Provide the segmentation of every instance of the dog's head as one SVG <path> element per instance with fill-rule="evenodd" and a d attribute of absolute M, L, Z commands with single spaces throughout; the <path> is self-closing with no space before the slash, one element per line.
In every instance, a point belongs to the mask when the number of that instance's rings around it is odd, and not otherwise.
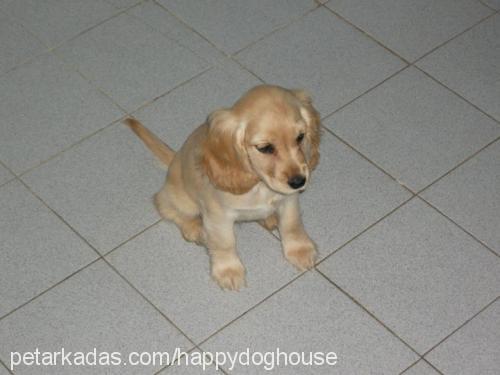
<path fill-rule="evenodd" d="M 252 89 L 247 93 L 229 109 L 216 110 L 208 118 L 208 135 L 203 148 L 202 165 L 212 183 L 219 189 L 236 194 L 242 194 L 248 191 L 261 180 L 271 189 L 282 194 L 291 194 L 305 189 L 311 173 L 319 163 L 320 121 L 319 114 L 313 106 L 309 95 L 302 90 L 288 90 L 277 86 L 263 85 Z"/>

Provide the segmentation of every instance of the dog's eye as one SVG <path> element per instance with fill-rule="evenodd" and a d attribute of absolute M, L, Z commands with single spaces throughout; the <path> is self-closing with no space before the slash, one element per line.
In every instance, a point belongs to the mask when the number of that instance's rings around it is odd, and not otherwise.
<path fill-rule="evenodd" d="M 297 137 L 296 140 L 298 144 L 301 144 L 304 138 L 304 133 L 300 133 Z"/>
<path fill-rule="evenodd" d="M 270 154 L 274 153 L 275 149 L 273 145 L 272 144 L 268 144 L 264 146 L 256 146 L 257 150 L 262 153 L 266 154 Z"/>

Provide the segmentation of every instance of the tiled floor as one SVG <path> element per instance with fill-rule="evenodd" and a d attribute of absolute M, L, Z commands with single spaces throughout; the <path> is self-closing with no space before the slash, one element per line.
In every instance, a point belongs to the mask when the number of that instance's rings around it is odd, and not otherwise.
<path fill-rule="evenodd" d="M 124 356 L 133 351 L 237 351 L 336 351 L 339 360 L 335 366 L 280 366 L 271 373 L 288 374 L 474 375 L 500 373 L 500 13 L 499 0 L 370 1 L 366 0 L 206 0 L 0 0 L 0 374 L 224 374 L 265 374 L 264 366 L 207 367 L 166 365 L 45 367 L 25 364 L 11 369 L 11 352 L 54 351 L 118 351 Z M 151 201 L 166 173 L 120 119 L 132 113 L 176 149 L 211 110 L 229 105 L 246 90 L 262 82 L 309 89 L 323 117 L 322 161 L 307 192 L 301 196 L 305 226 L 320 248 L 317 269 L 300 274 L 283 260 L 278 238 L 252 223 L 237 227 L 238 248 L 248 272 L 248 287 L 238 293 L 222 292 L 209 278 L 208 257 L 202 248 L 186 243 L 172 224 L 160 221 Z"/>

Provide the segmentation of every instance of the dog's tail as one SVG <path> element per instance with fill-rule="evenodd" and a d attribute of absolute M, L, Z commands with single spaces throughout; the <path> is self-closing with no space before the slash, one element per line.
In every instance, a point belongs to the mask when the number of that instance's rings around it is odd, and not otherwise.
<path fill-rule="evenodd" d="M 176 152 L 168 146 L 149 130 L 138 121 L 132 118 L 129 118 L 124 121 L 144 143 L 153 153 L 158 159 L 168 166 L 171 162 Z"/>

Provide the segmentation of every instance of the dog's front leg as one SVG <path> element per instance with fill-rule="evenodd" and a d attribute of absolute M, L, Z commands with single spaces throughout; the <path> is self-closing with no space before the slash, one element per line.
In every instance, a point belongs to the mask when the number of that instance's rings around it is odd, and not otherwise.
<path fill-rule="evenodd" d="M 298 194 L 293 194 L 285 198 L 278 207 L 277 211 L 278 217 L 278 226 L 281 238 L 284 254 L 287 260 L 300 270 L 311 269 L 314 265 L 317 253 L 315 245 L 306 232 L 301 221 Z"/>
<path fill-rule="evenodd" d="M 211 264 L 211 275 L 221 288 L 231 290 L 238 290 L 245 285 L 245 270 L 236 252 L 236 244 L 234 230 L 234 221 L 222 215 L 207 214 L 203 216 L 203 223 L 206 239 L 206 244 L 209 252 Z"/>

